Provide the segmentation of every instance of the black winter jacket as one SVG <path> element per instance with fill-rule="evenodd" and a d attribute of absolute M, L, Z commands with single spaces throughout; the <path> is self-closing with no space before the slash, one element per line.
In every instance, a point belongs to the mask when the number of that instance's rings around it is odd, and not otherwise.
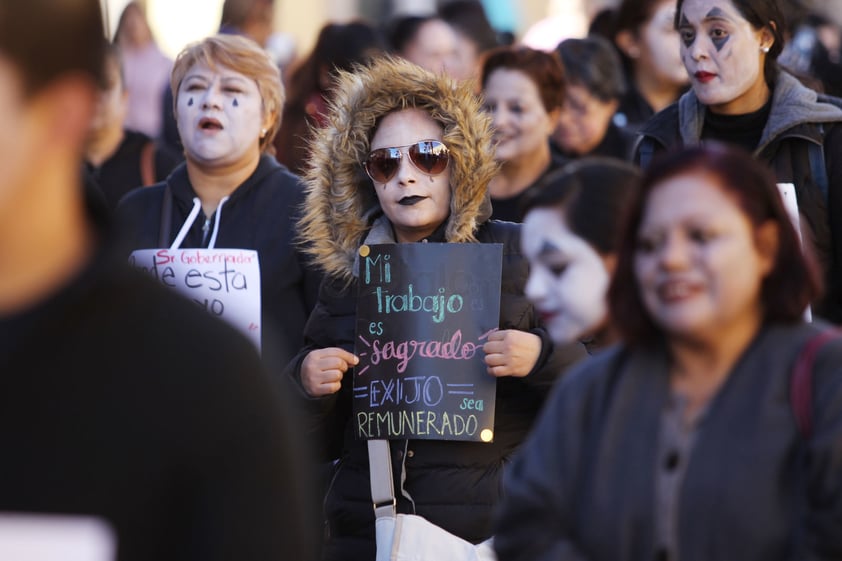
<path fill-rule="evenodd" d="M 842 322 L 842 125 L 842 109 L 838 106 L 842 101 L 821 96 L 800 84 L 793 76 L 781 71 L 773 89 L 771 111 L 759 143 L 754 152 L 755 156 L 770 165 L 780 183 L 794 183 L 805 239 L 811 239 L 826 279 L 826 297 L 813 311 L 836 324 Z M 642 128 L 635 152 L 635 160 L 645 167 L 656 153 L 673 148 L 701 143 L 706 109 L 691 89 L 677 102 L 657 114 Z"/>
<path fill-rule="evenodd" d="M 526 434 L 551 385 L 567 364 L 585 355 L 582 346 L 553 347 L 523 292 L 529 268 L 519 249 L 519 225 L 489 220 L 491 209 L 487 185 L 498 169 L 493 157 L 491 124 L 469 84 L 456 85 L 444 76 L 434 76 L 412 64 L 396 59 L 381 59 L 360 73 L 338 72 L 334 101 L 325 126 L 316 131 L 311 147 L 308 172 L 305 176 L 308 199 L 299 225 L 309 253 L 326 273 L 319 300 L 306 327 L 306 347 L 286 370 L 308 406 L 313 406 L 313 426 L 326 430 L 321 439 L 328 443 L 329 457 L 340 458 L 325 503 L 328 531 L 325 558 L 370 561 L 375 558 L 375 536 L 366 442 L 356 440 L 350 428 L 352 372 L 343 377 L 343 386 L 336 395 L 313 399 L 306 397 L 300 379 L 301 362 L 311 349 L 338 346 L 353 352 L 356 308 L 356 274 L 360 244 L 395 243 L 393 228 L 381 209 L 375 188 L 363 169 L 375 129 L 385 115 L 411 107 L 428 113 L 442 129 L 442 139 L 449 149 L 450 213 L 427 241 L 454 243 L 503 243 L 500 327 L 531 331 L 542 338 L 542 352 L 532 372 L 524 378 L 498 379 L 493 444 L 446 441 L 392 441 L 391 446 L 398 512 L 414 512 L 466 539 L 479 542 L 490 535 L 490 514 L 500 498 L 501 469 Z"/>
<path fill-rule="evenodd" d="M 307 318 L 315 303 L 321 276 L 295 244 L 295 226 L 303 196 L 301 181 L 270 156 L 263 155 L 252 175 L 237 188 L 218 211 L 208 218 L 200 211 L 181 247 L 186 248 L 207 247 L 217 213 L 221 216 L 216 247 L 253 249 L 258 252 L 260 262 L 263 333 L 262 338 L 263 354 L 274 364 L 284 364 L 303 346 L 303 331 Z M 185 164 L 180 164 L 164 182 L 132 191 L 119 203 L 116 221 L 128 250 L 168 247 L 172 243 L 191 211 L 196 194 L 190 182 Z M 171 193 L 171 212 L 164 226 L 170 231 L 161 239 L 163 204 L 167 192 Z"/>
<path fill-rule="evenodd" d="M 500 318 L 500 328 L 529 331 L 542 337 L 542 353 L 532 372 L 524 378 L 505 377 L 497 380 L 494 443 L 456 442 L 421 440 L 391 442 L 398 512 L 418 514 L 464 539 L 477 543 L 489 537 L 492 511 L 501 499 L 501 480 L 503 468 L 524 439 L 556 378 L 568 365 L 585 355 L 580 345 L 555 347 L 539 324 L 534 309 L 522 292 L 528 276 L 528 261 L 520 254 L 519 225 L 507 222 L 489 221 L 480 226 L 477 235 L 479 243 L 500 243 L 504 244 Z M 368 468 L 368 455 L 366 442 L 355 439 L 351 411 L 353 374 L 349 372 L 343 379 L 341 392 L 324 398 L 310 399 L 319 427 L 334 436 L 343 435 L 343 442 L 335 473 L 325 501 L 329 538 L 325 554 L 326 559 L 353 559 L 366 560 L 374 558 L 374 522 Z M 357 282 L 347 286 L 344 281 L 327 278 L 306 328 L 307 345 L 290 366 L 288 373 L 300 385 L 300 365 L 308 351 L 338 345 L 353 353 L 356 315 Z M 401 476 L 405 479 L 401 496 Z"/>

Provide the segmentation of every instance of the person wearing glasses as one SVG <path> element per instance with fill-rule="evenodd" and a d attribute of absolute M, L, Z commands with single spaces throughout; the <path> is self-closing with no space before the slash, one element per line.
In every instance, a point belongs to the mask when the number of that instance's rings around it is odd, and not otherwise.
<path fill-rule="evenodd" d="M 325 501 L 326 530 L 325 559 L 375 559 L 375 532 L 366 441 L 355 439 L 351 410 L 353 369 L 360 359 L 352 353 L 355 339 L 358 249 L 362 244 L 443 242 L 504 244 L 499 328 L 482 348 L 488 375 L 497 378 L 495 435 L 493 443 L 420 440 L 390 441 L 398 513 L 415 513 L 460 537 L 477 544 L 490 536 L 491 513 L 500 500 L 502 469 L 525 436 L 551 385 L 565 367 L 585 354 L 577 345 L 554 346 L 523 292 L 529 267 L 519 248 L 520 225 L 488 220 L 491 211 L 487 185 L 495 173 L 490 118 L 482 112 L 469 84 L 456 85 L 445 76 L 437 76 L 405 60 L 383 57 L 367 68 L 339 73 L 336 102 L 313 142 L 300 235 L 325 276 L 316 305 L 305 330 L 306 346 L 286 369 L 313 411 L 313 430 L 321 430 L 328 457 L 339 458 Z"/>

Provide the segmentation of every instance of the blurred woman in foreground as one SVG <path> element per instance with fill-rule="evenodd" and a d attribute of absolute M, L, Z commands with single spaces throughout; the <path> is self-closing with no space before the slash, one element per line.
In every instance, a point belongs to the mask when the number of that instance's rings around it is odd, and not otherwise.
<path fill-rule="evenodd" d="M 625 343 L 588 361 L 558 384 L 534 430 L 505 479 L 506 498 L 496 525 L 495 547 L 501 559 L 619 561 L 656 559 L 774 561 L 788 559 L 837 558 L 842 550 L 842 438 L 842 338 L 820 346 L 812 370 L 812 436 L 800 432 L 788 394 L 794 365 L 804 344 L 822 332 L 823 326 L 802 323 L 802 312 L 819 290 L 818 274 L 801 252 L 798 239 L 768 171 L 747 154 L 710 145 L 686 150 L 653 162 L 631 207 L 609 296 L 611 316 Z"/>

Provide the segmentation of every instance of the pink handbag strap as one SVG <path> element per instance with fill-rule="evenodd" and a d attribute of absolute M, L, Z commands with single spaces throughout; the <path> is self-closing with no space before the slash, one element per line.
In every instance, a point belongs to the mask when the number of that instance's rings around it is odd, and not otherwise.
<path fill-rule="evenodd" d="M 803 438 L 809 439 L 812 434 L 813 368 L 816 356 L 821 347 L 830 340 L 840 336 L 840 331 L 833 329 L 827 329 L 810 338 L 804 345 L 797 356 L 790 381 L 790 400 L 797 427 Z"/>

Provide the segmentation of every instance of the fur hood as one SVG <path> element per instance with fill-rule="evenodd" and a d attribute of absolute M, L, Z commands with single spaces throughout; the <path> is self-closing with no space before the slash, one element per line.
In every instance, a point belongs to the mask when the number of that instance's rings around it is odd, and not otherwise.
<path fill-rule="evenodd" d="M 381 212 L 371 179 L 365 173 L 362 163 L 370 153 L 370 143 L 377 126 L 385 115 L 406 108 L 417 108 L 427 111 L 443 128 L 443 141 L 450 150 L 451 198 L 450 213 L 445 226 L 445 237 L 448 242 L 475 242 L 478 226 L 489 218 L 491 209 L 486 186 L 497 170 L 491 140 L 491 125 L 470 85 L 455 85 L 449 78 L 434 75 L 410 63 L 394 58 L 385 57 L 376 61 L 369 67 L 359 67 L 353 72 L 339 72 L 326 126 L 318 130 L 312 142 L 308 169 L 304 176 L 306 187 L 306 201 L 300 224 L 300 235 L 305 249 L 328 275 L 351 281 L 358 248 L 374 220 Z"/>

